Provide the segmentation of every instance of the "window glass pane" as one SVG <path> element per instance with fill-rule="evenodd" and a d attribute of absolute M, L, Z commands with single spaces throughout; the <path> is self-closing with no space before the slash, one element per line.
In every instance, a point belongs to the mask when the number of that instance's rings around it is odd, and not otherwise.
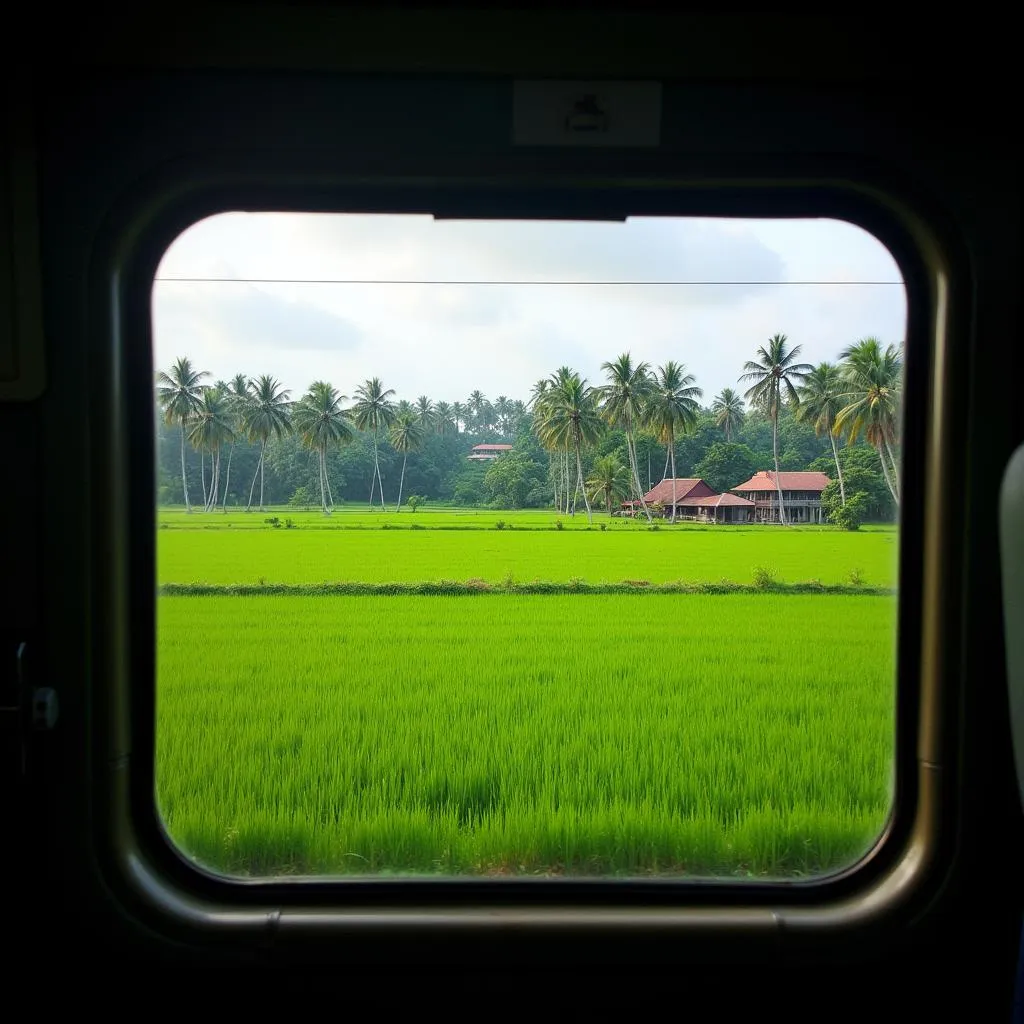
<path fill-rule="evenodd" d="M 853 864 L 879 836 L 891 807 L 894 755 L 896 574 L 905 288 L 890 253 L 862 229 L 833 220 L 755 221 L 640 218 L 623 223 L 434 221 L 430 217 L 227 213 L 195 224 L 168 249 L 153 288 L 158 479 L 158 677 L 155 799 L 171 841 L 203 867 L 232 876 L 400 874 L 792 878 L 818 876 Z"/>

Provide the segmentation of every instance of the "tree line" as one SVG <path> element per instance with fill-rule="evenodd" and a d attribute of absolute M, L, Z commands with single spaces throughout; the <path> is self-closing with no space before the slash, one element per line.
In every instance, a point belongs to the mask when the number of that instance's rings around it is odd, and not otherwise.
<path fill-rule="evenodd" d="M 349 400 L 326 381 L 315 381 L 296 402 L 278 380 L 266 375 L 206 383 L 210 376 L 183 357 L 157 376 L 162 501 L 180 500 L 192 511 L 191 487 L 201 486 L 204 511 L 233 504 L 264 508 L 268 467 L 275 501 L 310 502 L 316 490 L 323 513 L 330 514 L 339 488 L 351 501 L 357 488 L 384 509 L 384 475 L 398 479 L 395 508 L 401 508 L 408 468 L 418 497 L 500 507 L 554 507 L 574 515 L 580 497 L 590 517 L 592 501 L 602 500 L 607 509 L 628 495 L 650 519 L 644 496 L 663 457 L 662 477 L 701 475 L 716 489 L 728 489 L 758 469 L 823 469 L 837 480 L 836 510 L 844 509 L 851 498 L 858 510 L 882 518 L 898 505 L 898 433 L 903 359 L 898 348 L 867 337 L 845 349 L 838 364 L 799 363 L 800 346 L 791 347 L 785 335 L 776 334 L 746 363 L 738 382 L 747 386 L 743 395 L 724 388 L 706 408 L 699 403 L 704 394 L 684 365 L 671 360 L 656 369 L 625 354 L 601 365 L 606 380 L 594 386 L 568 366 L 535 383 L 527 403 L 502 396 L 492 403 L 477 389 L 464 402 L 402 401 L 376 377 L 362 382 Z M 513 441 L 512 452 L 484 466 L 466 462 L 471 444 L 490 440 Z M 244 491 L 231 490 L 232 463 L 238 456 L 246 474 Z M 177 468 L 171 476 L 171 431 L 177 432 Z"/>

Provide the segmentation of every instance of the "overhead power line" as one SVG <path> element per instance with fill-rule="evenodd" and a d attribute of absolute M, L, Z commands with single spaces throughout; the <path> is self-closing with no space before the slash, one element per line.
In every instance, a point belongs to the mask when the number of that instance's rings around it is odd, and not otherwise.
<path fill-rule="evenodd" d="M 566 286 L 685 287 L 735 286 L 903 286 L 903 281 L 637 281 L 511 280 L 449 280 L 321 279 L 245 278 L 197 277 L 156 277 L 154 281 L 162 283 L 218 283 L 338 285 L 409 285 Z"/>

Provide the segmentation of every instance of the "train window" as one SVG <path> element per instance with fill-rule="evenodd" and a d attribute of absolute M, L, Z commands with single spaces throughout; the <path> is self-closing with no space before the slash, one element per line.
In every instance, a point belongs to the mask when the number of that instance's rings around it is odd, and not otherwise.
<path fill-rule="evenodd" d="M 908 298 L 902 272 L 888 249 L 868 231 L 836 217 L 761 219 L 637 215 L 620 220 L 442 219 L 415 213 L 223 212 L 197 221 L 169 244 L 152 284 L 157 689 L 152 794 L 165 835 L 186 862 L 220 878 L 599 879 L 813 883 L 853 870 L 879 843 L 892 819 L 897 788 L 897 616 Z"/>

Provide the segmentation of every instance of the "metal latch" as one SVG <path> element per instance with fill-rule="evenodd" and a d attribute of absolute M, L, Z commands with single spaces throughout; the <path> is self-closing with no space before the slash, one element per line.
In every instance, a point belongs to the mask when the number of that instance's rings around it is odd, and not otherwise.
<path fill-rule="evenodd" d="M 28 644 L 20 641 L 13 652 L 13 665 L 10 661 L 5 668 L 11 672 L 5 683 L 3 696 L 6 702 L 0 708 L 0 717 L 4 724 L 3 734 L 14 737 L 19 748 L 18 759 L 21 774 L 25 774 L 30 733 L 53 729 L 58 718 L 59 708 L 56 691 L 52 688 L 32 686 L 29 667 Z"/>

